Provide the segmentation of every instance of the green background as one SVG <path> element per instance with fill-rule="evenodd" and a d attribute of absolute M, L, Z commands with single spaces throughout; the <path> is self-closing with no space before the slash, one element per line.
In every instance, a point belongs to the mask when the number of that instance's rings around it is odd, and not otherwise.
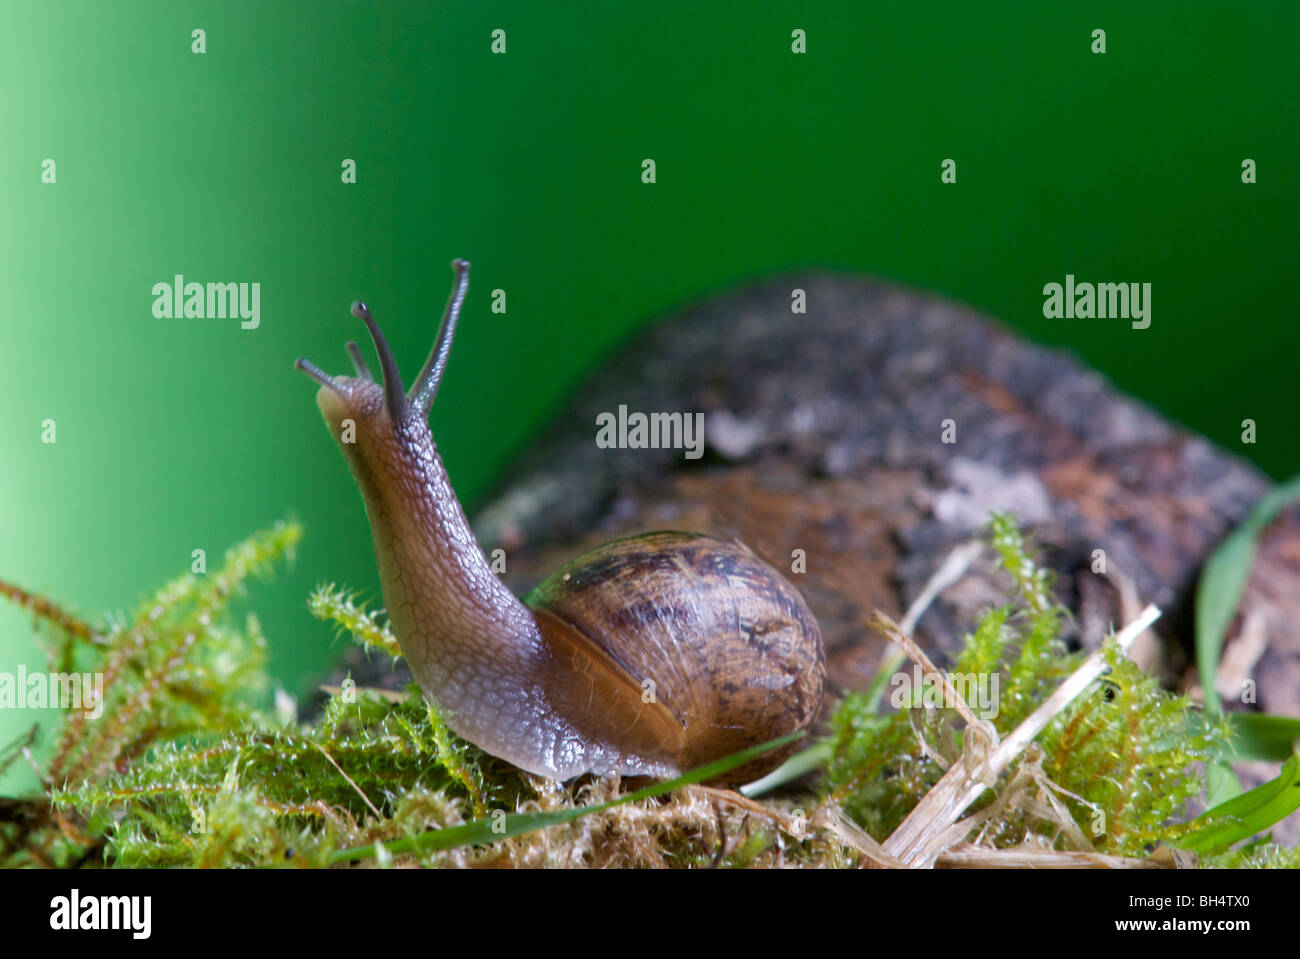
<path fill-rule="evenodd" d="M 640 325 L 696 297 L 775 271 L 815 266 L 869 272 L 966 301 L 1046 343 L 1068 346 L 1127 390 L 1281 478 L 1300 471 L 1294 368 L 1297 355 L 1297 3 L 735 4 L 92 2 L 5 0 L 0 5 L 0 574 L 97 620 L 185 570 L 200 546 L 215 564 L 230 543 L 290 512 L 307 526 L 295 567 L 251 594 L 272 645 L 274 674 L 293 692 L 338 652 L 339 641 L 304 611 L 306 593 L 322 579 L 378 590 L 362 504 L 293 359 L 303 354 L 334 373 L 348 370 L 342 343 L 364 332 L 347 310 L 355 297 L 369 300 L 409 379 L 425 356 L 457 255 L 474 262 L 470 300 L 432 423 L 453 480 L 471 511 L 503 468 L 585 374 Z M 1069 273 L 1082 280 L 1152 282 L 1152 328 L 1139 333 L 1122 320 L 1044 320 L 1042 286 Z M 178 273 L 192 280 L 261 282 L 261 328 L 243 332 L 235 320 L 154 319 L 151 286 Z M 42 666 L 27 615 L 0 608 L 0 670 Z M 0 742 L 48 715 L 0 712 Z M 1258 445 L 1240 445 L 1243 418 L 1258 421 Z M 492 29 L 507 30 L 507 54 L 490 53 Z M 357 160 L 357 184 L 340 183 L 342 159 Z M 489 311 L 492 289 L 507 290 L 508 313 Z M 1244 157 L 1258 162 L 1258 184 L 1240 182 Z M 940 162 L 957 160 L 957 184 L 940 183 Z M 793 28 L 807 31 L 807 54 L 791 53 Z M 1107 53 L 1091 53 L 1092 29 L 1106 29 Z M 40 443 L 45 418 L 57 420 L 57 444 Z M 43 159 L 56 159 L 57 184 L 41 183 Z M 641 183 L 641 161 L 656 160 L 657 183 Z M 191 53 L 192 29 L 206 30 L 206 54 Z"/>

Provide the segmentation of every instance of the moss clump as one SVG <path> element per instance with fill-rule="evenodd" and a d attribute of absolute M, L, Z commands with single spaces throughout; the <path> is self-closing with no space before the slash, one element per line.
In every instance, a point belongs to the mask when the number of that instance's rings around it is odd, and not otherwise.
<path fill-rule="evenodd" d="M 399 693 L 356 688 L 349 680 L 330 697 L 319 720 L 309 725 L 270 707 L 264 665 L 266 642 L 252 616 L 233 626 L 228 605 L 248 580 L 291 552 L 301 530 L 283 523 L 236 546 L 212 576 L 185 576 L 163 588 L 124 622 L 99 632 L 49 605 L 31 604 L 56 633 L 50 662 L 105 672 L 105 711 L 98 720 L 68 712 L 38 796 L 10 800 L 0 823 L 0 865 L 231 866 L 374 864 L 561 866 L 849 866 L 874 855 L 846 817 L 883 842 L 964 750 L 968 731 L 955 709 L 912 696 L 894 711 L 882 710 L 885 674 L 869 693 L 850 693 L 833 714 L 827 739 L 815 746 L 817 785 L 760 803 L 727 791 L 690 786 L 627 803 L 619 780 L 585 778 L 564 786 L 530 776 L 456 738 L 414 687 Z M 1199 764 L 1220 757 L 1227 729 L 1147 677 L 1112 643 L 1103 676 L 1052 720 L 1029 750 L 977 800 L 968 850 L 1056 849 L 1141 857 L 1175 834 L 1185 804 L 1200 791 Z M 1069 614 L 1052 600 L 1050 573 L 1036 566 L 1012 520 L 995 516 L 990 538 L 1013 585 L 1011 601 L 988 612 L 973 630 L 951 671 L 997 678 L 997 710 L 987 718 L 1003 738 L 1048 697 L 1084 658 L 1062 642 Z M 397 655 L 397 644 L 382 617 L 331 586 L 311 597 L 311 610 L 380 655 Z M 1298 854 L 1263 842 L 1207 860 L 1225 866 L 1293 866 Z M 18 744 L 0 764 L 16 761 Z"/>
<path fill-rule="evenodd" d="M 1200 764 L 1218 757 L 1227 746 L 1227 724 L 1213 723 L 1185 697 L 1169 694 L 1131 662 L 1114 642 L 1106 644 L 1106 674 L 1050 722 L 1032 754 L 1037 795 L 1049 790 L 1071 816 L 1093 852 L 1140 857 L 1174 834 L 1169 827 L 1201 789 Z M 828 772 L 831 796 L 876 839 L 885 839 L 944 773 L 939 758 L 955 759 L 964 732 L 955 709 L 918 707 L 881 715 L 871 695 L 850 693 L 833 718 L 833 753 Z M 992 518 L 991 540 L 1015 589 L 1011 603 L 988 611 L 969 637 L 951 672 L 997 679 L 997 712 L 989 719 L 1001 737 L 1013 731 L 1086 658 L 1083 652 L 1070 653 L 1061 639 L 1070 614 L 1052 599 L 1050 574 L 1035 565 L 1014 522 L 1006 515 Z M 1039 814 L 1042 805 L 1011 803 L 984 827 L 979 841 L 993 850 L 1029 845 L 1066 849 L 1068 826 Z M 994 801 L 993 791 L 987 791 L 985 805 Z"/>

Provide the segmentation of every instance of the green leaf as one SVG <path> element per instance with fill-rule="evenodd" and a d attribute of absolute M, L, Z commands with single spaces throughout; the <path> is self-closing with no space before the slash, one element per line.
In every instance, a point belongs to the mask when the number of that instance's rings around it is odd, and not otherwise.
<path fill-rule="evenodd" d="M 463 825 L 427 831 L 417 835 L 384 843 L 387 852 L 394 855 L 420 851 L 436 851 L 495 841 L 570 822 L 592 813 L 665 794 L 683 786 L 712 779 L 758 756 L 801 738 L 805 733 L 800 731 L 736 753 L 700 767 L 672 780 L 653 784 L 604 803 L 549 812 L 498 814 L 472 821 Z M 339 864 L 378 856 L 378 851 L 374 845 L 350 850 L 339 850 L 331 855 L 330 864 Z"/>
<path fill-rule="evenodd" d="M 821 741 L 815 745 L 794 754 L 779 767 L 771 773 L 754 782 L 741 787 L 738 791 L 749 799 L 762 795 L 803 776 L 815 769 L 825 766 L 833 756 L 833 744 L 828 741 Z"/>
<path fill-rule="evenodd" d="M 1300 807 L 1300 756 L 1293 753 L 1284 765 L 1279 777 L 1212 808 L 1187 825 L 1187 832 L 1170 841 L 1174 846 L 1201 854 L 1212 855 L 1225 851 L 1234 844 L 1273 826 Z"/>
<path fill-rule="evenodd" d="M 1300 476 L 1270 490 L 1260 498 L 1242 524 L 1228 536 L 1204 564 L 1195 601 L 1195 639 L 1197 664 L 1207 711 L 1215 715 L 1222 710 L 1215 684 L 1217 666 L 1228 629 L 1237 610 L 1253 564 L 1259 534 L 1285 506 L 1300 499 Z"/>
<path fill-rule="evenodd" d="M 1243 786 L 1228 762 L 1220 761 L 1206 764 L 1205 770 L 1206 786 L 1206 801 L 1208 806 L 1213 808 L 1243 793 Z"/>
<path fill-rule="evenodd" d="M 1261 713 L 1232 713 L 1230 717 L 1233 727 L 1232 745 L 1235 753 L 1234 759 L 1242 761 L 1284 761 L 1294 753 L 1296 741 L 1300 739 L 1300 718 L 1287 717 Z"/>

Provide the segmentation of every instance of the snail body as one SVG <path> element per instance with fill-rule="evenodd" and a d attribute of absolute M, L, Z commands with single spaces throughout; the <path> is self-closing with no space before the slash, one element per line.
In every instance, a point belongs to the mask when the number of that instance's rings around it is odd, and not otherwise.
<path fill-rule="evenodd" d="M 332 377 L 301 358 L 296 365 L 321 384 L 316 400 L 362 494 L 372 531 L 384 600 L 394 634 L 422 690 L 459 736 L 527 771 L 561 780 L 587 773 L 666 777 L 811 725 L 821 705 L 825 671 L 820 631 L 801 595 L 787 580 L 743 545 L 693 533 L 657 532 L 606 543 L 560 567 L 520 601 L 485 561 L 426 425 L 468 285 L 468 262 L 453 262 L 458 278 L 429 358 L 408 394 L 404 393 L 395 358 L 365 305 L 354 304 L 353 313 L 367 325 L 381 363 L 382 383 L 374 382 L 355 343 L 348 344 L 357 376 Z M 746 782 L 777 766 L 794 746 L 765 754 L 726 775 L 727 782 Z"/>

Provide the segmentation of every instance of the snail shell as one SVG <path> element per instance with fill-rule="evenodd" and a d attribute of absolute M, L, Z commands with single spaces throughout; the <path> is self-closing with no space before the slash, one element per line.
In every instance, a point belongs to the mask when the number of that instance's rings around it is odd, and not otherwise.
<path fill-rule="evenodd" d="M 825 680 L 824 656 L 818 624 L 800 594 L 783 576 L 741 544 L 686 532 L 656 532 L 602 544 L 556 570 L 524 599 L 530 608 L 567 626 L 608 657 L 642 695 L 667 712 L 682 734 L 663 743 L 647 742 L 633 747 L 639 752 L 662 750 L 681 771 L 811 725 L 821 705 Z M 795 746 L 763 755 L 728 774 L 729 780 L 742 783 L 778 766 Z M 588 735 L 628 739 L 635 732 L 610 727 L 625 711 L 606 708 L 604 728 L 590 728 L 591 714 L 585 720 Z M 659 735 L 652 724 L 645 725 L 647 735 Z"/>

